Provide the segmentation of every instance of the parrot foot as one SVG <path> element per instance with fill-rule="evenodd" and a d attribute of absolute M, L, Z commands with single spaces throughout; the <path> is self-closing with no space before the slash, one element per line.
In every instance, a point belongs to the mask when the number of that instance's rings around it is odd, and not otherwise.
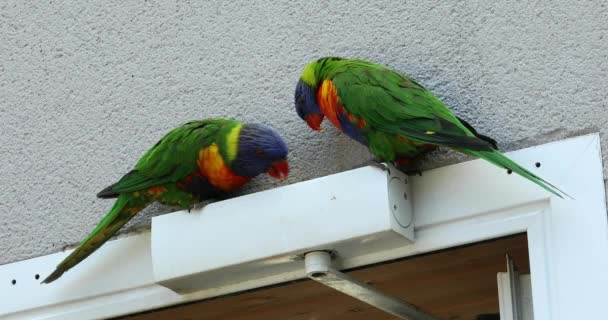
<path fill-rule="evenodd" d="M 213 196 L 213 197 L 212 201 L 215 202 L 227 200 L 233 198 L 237 196 L 237 193 L 235 192 L 222 192 Z"/>
<path fill-rule="evenodd" d="M 422 171 L 415 167 L 416 160 L 416 157 L 412 158 L 404 157 L 401 158 L 399 158 L 394 161 L 394 166 L 404 173 L 409 176 L 416 175 L 422 176 Z"/>
<path fill-rule="evenodd" d="M 187 209 L 189 214 L 190 212 L 191 214 L 191 210 L 195 210 L 200 209 L 203 207 L 204 207 L 205 203 L 201 202 L 196 202 L 198 203 L 191 204 Z"/>
<path fill-rule="evenodd" d="M 192 210 L 200 209 L 200 207 L 195 205 L 192 205 L 187 208 L 187 212 L 190 213 L 192 212 Z"/>
<path fill-rule="evenodd" d="M 391 174 L 390 170 L 386 164 L 381 161 L 377 159 L 372 159 L 370 160 L 365 162 L 361 164 L 355 166 L 350 169 L 357 169 L 362 167 L 371 166 L 378 168 L 386 172 L 390 175 Z"/>
<path fill-rule="evenodd" d="M 415 170 L 405 170 L 404 173 L 409 176 L 415 175 L 422 176 L 422 171 L 418 169 L 413 169 Z"/>

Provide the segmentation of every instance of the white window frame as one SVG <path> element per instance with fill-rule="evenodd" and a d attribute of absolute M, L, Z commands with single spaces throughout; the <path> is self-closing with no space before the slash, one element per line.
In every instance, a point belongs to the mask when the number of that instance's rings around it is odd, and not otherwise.
<path fill-rule="evenodd" d="M 608 287 L 608 227 L 599 135 L 593 134 L 508 153 L 512 158 L 568 192 L 575 200 L 557 198 L 519 177 L 511 175 L 480 160 L 476 160 L 427 171 L 423 176 L 411 179 L 416 240 L 396 247 L 380 247 L 376 250 L 345 257 L 340 263 L 344 269 L 524 232 L 528 235 L 534 319 L 599 319 L 605 316 L 606 294 Z M 45 276 L 69 251 L 0 266 L 0 319 L 88 319 L 114 317 L 255 288 L 305 277 L 304 266 L 260 277 L 253 269 L 240 270 L 247 277 L 237 283 L 221 284 L 184 294 L 179 294 L 160 285 L 159 270 L 165 268 L 158 257 L 169 253 L 154 251 L 155 242 L 173 241 L 166 238 L 155 238 L 155 230 L 160 230 L 159 221 L 193 221 L 183 212 L 154 218 L 152 233 L 145 233 L 112 241 L 52 285 L 40 285 L 34 274 Z M 259 258 L 256 267 L 281 263 L 282 255 Z M 187 233 L 188 225 L 182 225 L 177 233 Z M 362 186 L 345 186 L 343 192 Z M 184 251 L 197 247 L 184 244 Z M 345 228 L 352 222 L 341 220 Z M 10 284 L 12 278 L 17 279 L 17 285 Z M 219 276 L 224 268 L 214 270 Z M 255 241 L 249 238 L 237 241 Z M 535 168 L 536 161 L 542 165 Z"/>

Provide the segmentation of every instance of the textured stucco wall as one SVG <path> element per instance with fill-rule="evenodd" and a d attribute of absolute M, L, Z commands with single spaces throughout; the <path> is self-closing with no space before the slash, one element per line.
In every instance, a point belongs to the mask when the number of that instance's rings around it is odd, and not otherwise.
<path fill-rule="evenodd" d="M 589 132 L 602 132 L 605 163 L 608 168 L 608 23 L 608 10 L 606 1 L 493 1 L 350 1 L 276 1 L 271 4 L 254 1 L 196 1 L 168 4 L 164 1 L 56 1 L 9 0 L 0 2 L 0 259 L 0 264 L 55 252 L 82 239 L 113 204 L 95 198 L 95 193 L 128 171 L 137 159 L 168 130 L 190 119 L 219 116 L 269 123 L 283 133 L 291 149 L 292 174 L 287 184 L 340 171 L 369 158 L 365 150 L 331 129 L 320 135 L 309 131 L 293 111 L 293 89 L 302 67 L 310 60 L 327 54 L 370 59 L 408 73 L 435 92 L 459 114 L 484 133 L 496 138 L 504 150 L 511 150 Z M 425 167 L 445 165 L 464 159 L 447 152 L 439 152 Z M 153 207 L 130 224 L 131 229 L 148 225 L 151 216 L 170 209 Z M 267 178 L 260 178 L 249 191 L 272 187 Z"/>

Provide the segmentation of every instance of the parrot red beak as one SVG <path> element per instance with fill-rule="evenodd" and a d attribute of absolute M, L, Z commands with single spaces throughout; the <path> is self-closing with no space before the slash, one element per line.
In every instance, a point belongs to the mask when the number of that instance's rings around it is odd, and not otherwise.
<path fill-rule="evenodd" d="M 274 162 L 270 168 L 267 172 L 269 175 L 277 179 L 284 179 L 288 177 L 289 169 L 288 163 L 286 159 L 282 161 Z"/>
<path fill-rule="evenodd" d="M 321 131 L 321 124 L 324 118 L 324 114 L 309 114 L 305 116 L 307 124 L 310 128 L 316 131 Z"/>

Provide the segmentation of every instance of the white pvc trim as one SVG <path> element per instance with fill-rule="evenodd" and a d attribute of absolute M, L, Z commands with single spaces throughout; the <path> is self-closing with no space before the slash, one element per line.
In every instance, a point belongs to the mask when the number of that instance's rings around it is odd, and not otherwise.
<path fill-rule="evenodd" d="M 599 136 L 593 134 L 508 153 L 514 159 L 558 186 L 577 200 L 563 200 L 550 195 L 534 185 L 514 175 L 510 175 L 480 160 L 472 161 L 425 172 L 423 176 L 410 179 L 416 234 L 415 242 L 396 247 L 385 248 L 381 245 L 374 250 L 339 259 L 340 268 L 350 268 L 522 232 L 528 232 L 534 319 L 601 319 L 605 313 L 605 291 L 608 285 L 608 236 Z M 254 270 L 241 282 L 217 286 L 182 295 L 156 284 L 150 247 L 150 234 L 143 234 L 109 242 L 95 254 L 54 283 L 42 287 L 33 274 L 47 275 L 68 252 L 60 253 L 0 266 L 0 316 L 4 319 L 88 319 L 113 317 L 288 281 L 305 277 L 303 261 L 299 269 L 259 276 Z M 283 256 L 262 258 L 269 265 L 280 263 Z M 264 210 L 261 205 L 249 210 L 256 211 Z M 12 278 L 18 279 L 15 286 L 9 284 Z M 226 216 L 226 226 L 230 226 L 230 216 Z M 535 168 L 534 162 L 541 162 L 541 168 Z M 221 274 L 222 267 L 214 271 Z M 256 241 L 250 238 L 241 241 Z"/>

